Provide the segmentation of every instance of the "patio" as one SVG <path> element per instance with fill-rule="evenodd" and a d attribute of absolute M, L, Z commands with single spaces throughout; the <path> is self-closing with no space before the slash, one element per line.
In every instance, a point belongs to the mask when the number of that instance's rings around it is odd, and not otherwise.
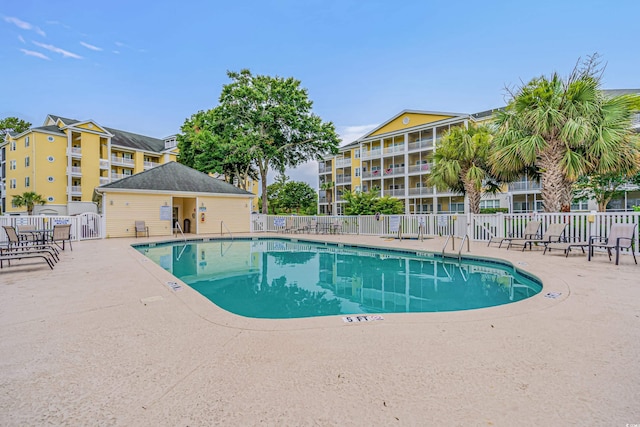
<path fill-rule="evenodd" d="M 128 246 L 136 239 L 74 241 L 74 251 L 67 251 L 53 271 L 41 264 L 14 266 L 0 270 L 0 374 L 3 392 L 0 398 L 0 424 L 8 426 L 52 424 L 57 425 L 355 425 L 622 425 L 640 421 L 640 386 L 639 269 L 630 256 L 623 256 L 618 267 L 601 253 L 590 262 L 578 250 L 565 258 L 561 250 L 542 256 L 542 248 L 524 252 L 487 247 L 485 242 L 471 242 L 471 254 L 506 259 L 541 278 L 545 286 L 541 294 L 516 304 L 464 312 L 384 315 L 384 321 L 346 325 L 340 317 L 285 320 L 246 319 L 224 312 L 185 285 L 177 293 L 166 284 L 175 278 Z M 441 251 L 444 239 L 398 241 L 371 236 L 297 234 L 295 238 Z M 556 299 L 544 297 L 548 291 L 562 294 Z"/>

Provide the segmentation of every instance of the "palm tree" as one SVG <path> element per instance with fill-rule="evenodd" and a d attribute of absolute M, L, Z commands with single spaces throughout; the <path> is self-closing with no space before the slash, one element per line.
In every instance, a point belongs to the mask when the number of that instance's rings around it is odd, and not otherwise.
<path fill-rule="evenodd" d="M 430 186 L 434 185 L 440 190 L 449 190 L 465 193 L 468 198 L 471 212 L 477 215 L 480 211 L 480 201 L 483 191 L 494 192 L 499 190 L 498 182 L 491 172 L 488 160 L 493 137 L 490 129 L 485 126 L 472 127 L 466 128 L 457 126 L 450 129 L 443 137 L 434 154 L 435 164 L 425 183 Z"/>
<path fill-rule="evenodd" d="M 33 209 L 35 204 L 44 205 L 46 202 L 41 195 L 34 192 L 26 192 L 20 195 L 14 195 L 12 199 L 13 206 L 20 207 L 26 206 L 28 215 L 32 215 Z"/>
<path fill-rule="evenodd" d="M 495 143 L 496 149 L 491 158 L 492 170 L 498 174 L 524 173 L 528 168 L 538 175 L 541 181 L 541 192 L 546 212 L 569 211 L 572 198 L 572 184 L 581 176 L 595 172 L 600 174 L 617 173 L 627 174 L 637 167 L 638 151 L 631 128 L 634 106 L 638 101 L 638 97 L 627 95 L 616 97 L 607 97 L 600 89 L 601 73 L 596 55 L 592 55 L 581 67 L 576 66 L 566 81 L 555 73 L 549 78 L 543 76 L 532 80 L 512 94 L 512 100 L 503 112 L 498 113 Z"/>
<path fill-rule="evenodd" d="M 332 213 L 333 190 L 335 183 L 330 181 L 329 181 L 321 184 L 320 189 L 325 191 L 327 199 L 328 205 L 329 215 L 333 214 Z"/>

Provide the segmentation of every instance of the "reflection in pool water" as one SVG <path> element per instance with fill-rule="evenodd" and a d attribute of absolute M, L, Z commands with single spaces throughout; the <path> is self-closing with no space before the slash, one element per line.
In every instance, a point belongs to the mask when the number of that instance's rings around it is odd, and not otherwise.
<path fill-rule="evenodd" d="M 223 309 L 242 316 L 258 318 L 295 318 L 347 314 L 456 311 L 501 305 L 521 300 L 539 293 L 542 287 L 538 281 L 517 272 L 511 267 L 491 262 L 462 261 L 390 251 L 298 242 L 274 239 L 214 241 L 174 245 L 136 246 L 140 251 Z"/>

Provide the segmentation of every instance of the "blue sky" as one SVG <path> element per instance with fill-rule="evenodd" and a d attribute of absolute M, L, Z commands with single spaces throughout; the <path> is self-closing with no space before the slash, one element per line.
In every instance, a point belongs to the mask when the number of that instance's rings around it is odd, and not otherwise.
<path fill-rule="evenodd" d="M 216 106 L 222 86 L 229 82 L 225 71 L 248 68 L 254 73 L 298 78 L 307 89 L 316 113 L 334 125 L 347 144 L 404 109 L 472 113 L 505 105 L 505 88 L 555 70 L 566 76 L 579 58 L 598 51 L 607 64 L 603 88 L 640 88 L 640 55 L 637 48 L 639 1 L 486 1 L 482 2 L 325 0 L 140 2 L 115 0 L 107 2 L 22 0 L 0 3 L 0 117 L 17 116 L 40 126 L 48 113 L 79 119 L 92 119 L 107 126 L 158 137 L 177 133 L 187 117 L 198 111 Z M 289 177 L 317 186 L 316 168 L 313 162 L 288 172 Z"/>

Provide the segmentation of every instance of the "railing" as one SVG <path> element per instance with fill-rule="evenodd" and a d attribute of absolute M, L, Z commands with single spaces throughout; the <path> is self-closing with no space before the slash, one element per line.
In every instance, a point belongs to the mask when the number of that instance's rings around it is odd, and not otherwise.
<path fill-rule="evenodd" d="M 399 189 L 396 189 L 384 190 L 384 195 L 387 196 L 404 197 L 405 195 L 405 189 L 403 188 Z"/>
<path fill-rule="evenodd" d="M 135 165 L 134 159 L 127 158 L 115 156 L 112 156 L 111 159 L 112 164 L 116 165 L 120 165 L 133 166 Z"/>
<path fill-rule="evenodd" d="M 369 150 L 363 150 L 361 154 L 361 158 L 364 159 L 378 157 L 382 154 L 382 150 L 379 148 L 375 149 Z"/>
<path fill-rule="evenodd" d="M 144 161 L 144 165 L 143 166 L 145 170 L 148 169 L 150 169 L 158 166 L 161 163 L 156 162 L 146 161 Z"/>
<path fill-rule="evenodd" d="M 117 173 L 111 173 L 111 179 L 113 180 L 117 180 L 125 178 L 132 175 L 130 175 Z"/>
<path fill-rule="evenodd" d="M 467 234 L 470 240 L 487 242 L 493 237 L 521 236 L 528 222 L 534 219 L 542 222 L 540 233 L 544 233 L 551 223 L 567 223 L 564 236 L 569 241 L 588 241 L 591 236 L 608 236 L 612 224 L 620 223 L 629 224 L 638 224 L 634 238 L 634 246 L 636 254 L 640 254 L 640 212 L 606 212 L 590 213 L 573 213 L 477 214 L 448 214 L 440 213 L 399 215 L 404 235 L 417 235 L 422 225 L 425 234 L 444 236 L 454 234 L 460 238 Z M 313 219 L 331 221 L 335 219 L 343 222 L 342 232 L 348 234 L 373 235 L 390 235 L 389 228 L 390 215 L 383 215 L 378 219 L 372 216 L 295 216 L 291 218 L 295 226 L 304 224 Z M 261 224 L 262 229 L 253 231 L 273 232 L 278 230 L 274 225 L 275 216 L 253 215 L 253 222 Z"/>
<path fill-rule="evenodd" d="M 178 238 L 177 237 L 178 233 L 178 230 L 182 236 L 183 239 L 186 243 L 186 237 L 183 232 L 182 228 L 179 221 L 176 221 L 174 225 L 174 237 Z"/>
<path fill-rule="evenodd" d="M 223 226 L 226 229 L 228 233 L 232 240 L 233 240 L 233 236 L 230 229 L 223 223 L 225 222 L 221 220 L 221 228 L 220 235 L 223 236 Z"/>
<path fill-rule="evenodd" d="M 384 175 L 387 176 L 400 175 L 404 175 L 405 171 L 405 167 L 393 167 L 391 168 L 386 168 L 384 172 Z"/>
<path fill-rule="evenodd" d="M 70 189 L 70 193 L 73 194 L 81 194 L 82 192 L 82 187 L 80 186 L 71 186 Z"/>
<path fill-rule="evenodd" d="M 37 229 L 51 229 L 58 224 L 71 224 L 71 240 L 75 241 L 104 238 L 103 219 L 100 215 L 92 213 L 83 213 L 83 214 L 72 216 L 7 216 L 0 216 L 0 226 L 12 226 L 18 228 L 24 225 L 31 225 Z M 5 232 L 0 235 L 0 245 L 9 242 Z"/>
<path fill-rule="evenodd" d="M 337 176 L 336 179 L 336 184 L 346 184 L 351 183 L 351 176 Z"/>
<path fill-rule="evenodd" d="M 379 170 L 376 170 L 372 171 L 368 171 L 362 172 L 362 178 L 378 178 L 382 176 L 382 172 Z"/>
<path fill-rule="evenodd" d="M 411 151 L 423 149 L 433 148 L 434 145 L 432 137 L 427 139 L 424 139 L 415 141 L 413 142 L 409 142 L 408 147 L 408 151 Z"/>
<path fill-rule="evenodd" d="M 409 173 L 422 172 L 427 173 L 425 172 L 430 172 L 433 167 L 433 162 L 428 162 L 430 163 L 425 163 L 417 165 L 410 165 L 409 168 Z"/>
<path fill-rule="evenodd" d="M 508 184 L 508 187 L 509 191 L 520 191 L 537 190 L 541 189 L 541 184 L 537 182 L 533 181 L 520 181 L 518 182 L 513 182 Z"/>
<path fill-rule="evenodd" d="M 108 177 L 100 177 L 99 181 L 101 186 L 102 185 L 107 184 L 111 182 L 111 179 Z"/>
<path fill-rule="evenodd" d="M 409 195 L 430 195 L 434 194 L 434 190 L 433 187 L 421 187 L 417 188 L 410 188 L 409 191 Z"/>
<path fill-rule="evenodd" d="M 109 160 L 107 159 L 100 159 L 100 169 L 109 169 Z"/>
<path fill-rule="evenodd" d="M 69 154 L 71 154 L 73 156 L 80 156 L 81 158 L 82 151 L 81 147 L 70 147 L 69 150 Z"/>
<path fill-rule="evenodd" d="M 347 167 L 351 165 L 351 159 L 338 159 L 340 160 L 336 160 L 336 167 Z"/>
<path fill-rule="evenodd" d="M 384 152 L 385 156 L 387 154 L 402 152 L 406 151 L 405 150 L 404 145 L 399 145 L 395 146 L 392 146 L 384 148 Z"/>
<path fill-rule="evenodd" d="M 69 171 L 71 175 L 82 175 L 81 167 L 75 166 L 71 166 Z"/>

